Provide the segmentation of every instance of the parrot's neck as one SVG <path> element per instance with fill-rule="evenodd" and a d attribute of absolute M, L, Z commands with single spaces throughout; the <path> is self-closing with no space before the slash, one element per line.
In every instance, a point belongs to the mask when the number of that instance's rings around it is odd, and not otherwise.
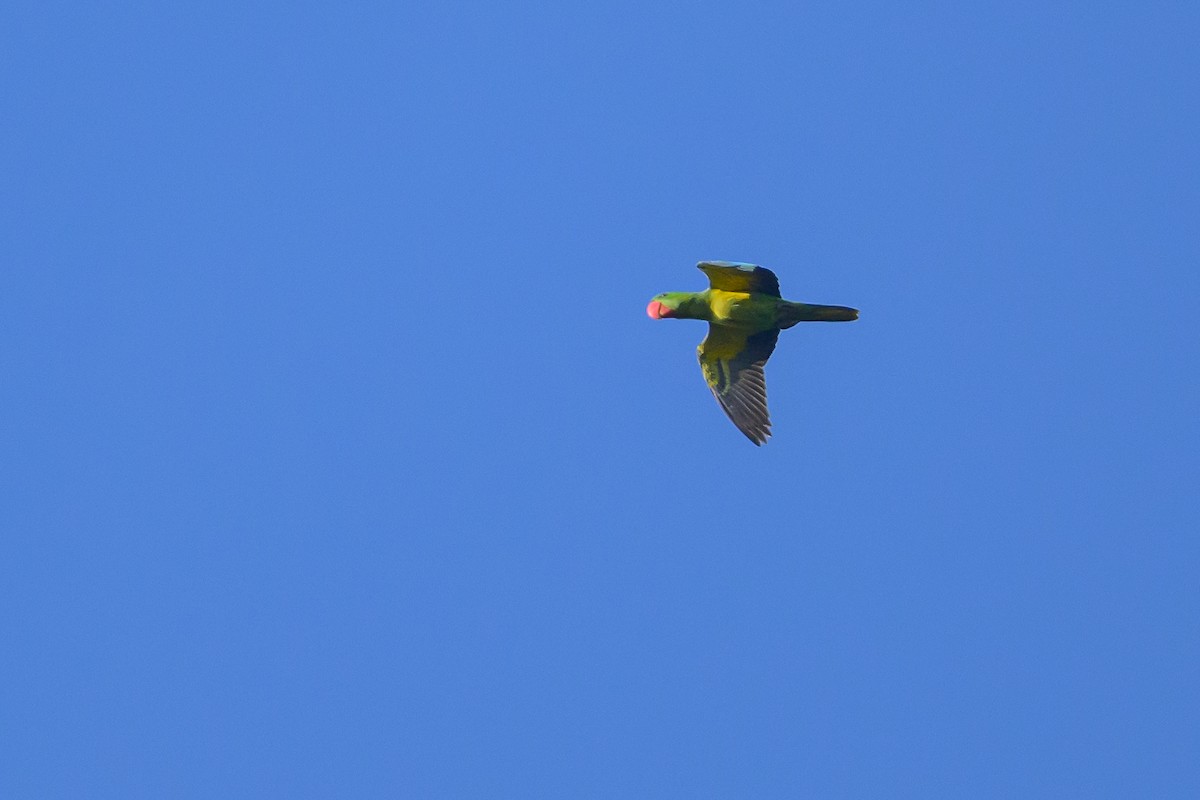
<path fill-rule="evenodd" d="M 696 293 L 680 293 L 681 297 L 675 310 L 674 316 L 678 318 L 703 320 L 710 321 L 714 318 L 707 291 Z"/>

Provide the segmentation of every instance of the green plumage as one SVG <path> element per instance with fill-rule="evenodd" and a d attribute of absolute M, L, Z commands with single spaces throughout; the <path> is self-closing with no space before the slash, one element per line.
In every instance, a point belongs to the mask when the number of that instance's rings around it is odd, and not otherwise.
<path fill-rule="evenodd" d="M 756 445 L 762 445 L 771 435 L 771 424 L 767 407 L 763 368 L 773 351 L 780 331 L 803 321 L 849 321 L 857 319 L 858 311 L 854 308 L 791 302 L 781 298 L 777 278 L 770 270 L 751 264 L 714 261 L 696 265 L 709 277 L 710 289 L 695 293 L 663 293 L 652 299 L 647 310 L 652 318 L 678 318 L 703 320 L 709 322 L 709 332 L 697 351 L 704 377 L 719 404 L 736 426 Z"/>

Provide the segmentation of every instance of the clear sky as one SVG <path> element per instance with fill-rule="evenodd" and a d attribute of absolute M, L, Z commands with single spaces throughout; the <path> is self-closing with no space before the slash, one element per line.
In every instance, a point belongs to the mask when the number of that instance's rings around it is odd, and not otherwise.
<path fill-rule="evenodd" d="M 1200 797 L 1200 425 L 1200 145 L 1200 14 L 1195 3 L 1004 3 L 17 3 L 0 32 L 0 331 L 0 503 L 0 796 L 16 798 L 399 798 Z M 698 259 L 744 260 L 773 268 L 788 299 L 860 307 L 858 323 L 801 325 L 785 332 L 766 372 L 776 437 L 756 449 L 722 416 L 695 364 L 703 323 L 647 319 L 651 295 L 704 288 Z"/>

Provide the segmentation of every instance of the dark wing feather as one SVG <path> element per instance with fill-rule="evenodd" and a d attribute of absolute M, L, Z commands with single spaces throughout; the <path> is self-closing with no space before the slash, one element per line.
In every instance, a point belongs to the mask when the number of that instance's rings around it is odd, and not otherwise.
<path fill-rule="evenodd" d="M 780 292 L 778 280 L 774 273 L 764 267 L 736 262 L 712 261 L 698 262 L 697 267 L 707 274 L 711 288 L 725 291 L 758 293 L 780 298 Z"/>
<path fill-rule="evenodd" d="M 708 335 L 698 349 L 698 356 L 706 381 L 721 407 L 737 427 L 756 445 L 762 445 L 771 435 L 763 367 L 775 348 L 779 332 L 775 329 L 749 336 L 742 332 L 723 326 L 710 323 Z"/>

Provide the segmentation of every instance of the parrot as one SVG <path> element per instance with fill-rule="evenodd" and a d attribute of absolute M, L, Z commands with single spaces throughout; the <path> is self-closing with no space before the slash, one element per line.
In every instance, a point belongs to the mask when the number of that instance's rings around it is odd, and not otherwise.
<path fill-rule="evenodd" d="M 858 319 L 859 311 L 851 307 L 793 302 L 782 299 L 776 274 L 764 267 L 743 262 L 701 261 L 696 266 L 708 276 L 709 289 L 699 292 L 670 292 L 657 295 L 647 305 L 647 313 L 651 319 L 695 319 L 709 322 L 708 334 L 696 350 L 704 378 L 721 408 L 739 430 L 758 447 L 771 436 L 771 424 L 767 407 L 764 374 L 764 366 L 774 350 L 780 331 L 803 321 L 852 321 Z"/>

